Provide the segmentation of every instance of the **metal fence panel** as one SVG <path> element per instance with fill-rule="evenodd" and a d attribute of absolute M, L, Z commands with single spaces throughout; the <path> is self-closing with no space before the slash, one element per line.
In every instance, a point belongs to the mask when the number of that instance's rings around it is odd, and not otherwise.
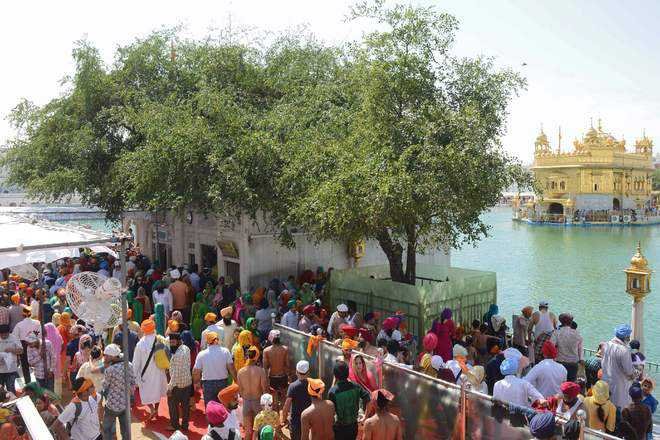
<path fill-rule="evenodd" d="M 404 428 L 404 439 L 442 440 L 462 438 L 462 415 L 459 403 L 461 399 L 461 389 L 457 385 L 448 383 L 417 372 L 389 364 L 382 364 L 382 383 L 378 382 L 380 386 L 389 390 L 396 396 L 391 410 L 401 417 Z M 511 414 L 507 408 L 490 397 L 476 392 L 466 391 L 465 438 L 479 440 L 501 439 L 524 440 L 531 438 L 525 418 L 517 414 Z M 308 359 L 311 365 L 310 376 L 323 378 L 328 390 L 333 382 L 333 365 L 337 359 L 344 358 L 340 348 L 326 341 L 321 342 L 318 350 L 310 357 L 306 352 L 309 335 L 275 324 L 275 328 L 280 329 L 282 342 L 289 347 L 291 365 L 302 359 Z M 584 437 L 587 440 L 616 438 L 586 429 Z M 367 355 L 362 355 L 371 373 L 380 381 L 374 359 Z"/>

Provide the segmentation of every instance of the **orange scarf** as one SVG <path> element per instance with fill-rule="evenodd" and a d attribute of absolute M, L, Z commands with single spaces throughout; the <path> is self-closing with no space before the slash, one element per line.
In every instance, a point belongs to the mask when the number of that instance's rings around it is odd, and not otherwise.
<path fill-rule="evenodd" d="M 307 355 L 311 357 L 318 347 L 320 343 L 320 341 L 324 339 L 323 336 L 319 335 L 311 335 L 309 339 L 307 347 Z"/>

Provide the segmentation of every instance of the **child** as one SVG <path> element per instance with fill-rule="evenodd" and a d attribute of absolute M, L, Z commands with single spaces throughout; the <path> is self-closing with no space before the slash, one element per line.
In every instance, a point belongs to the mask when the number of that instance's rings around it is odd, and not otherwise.
<path fill-rule="evenodd" d="M 636 371 L 636 376 L 637 380 L 641 380 L 644 376 L 645 358 L 644 354 L 639 351 L 640 346 L 640 342 L 637 340 L 631 340 L 629 344 L 631 351 L 632 362 L 634 367 Z"/>
<path fill-rule="evenodd" d="M 645 377 L 641 382 L 641 387 L 643 394 L 643 398 L 642 403 L 646 405 L 650 408 L 652 414 L 654 414 L 657 408 L 658 404 L 658 400 L 651 394 L 655 386 L 654 380 L 650 377 Z M 647 435 L 647 440 L 653 440 L 653 435 L 650 431 Z"/>
<path fill-rule="evenodd" d="M 254 420 L 253 427 L 255 433 L 260 433 L 263 427 L 270 425 L 270 426 L 274 427 L 278 426 L 279 420 L 279 416 L 277 412 L 272 409 L 273 400 L 273 396 L 270 394 L 263 394 L 261 397 L 260 402 L 263 408 L 263 410 L 257 414 Z M 276 432 L 275 434 L 275 438 L 278 438 Z"/>

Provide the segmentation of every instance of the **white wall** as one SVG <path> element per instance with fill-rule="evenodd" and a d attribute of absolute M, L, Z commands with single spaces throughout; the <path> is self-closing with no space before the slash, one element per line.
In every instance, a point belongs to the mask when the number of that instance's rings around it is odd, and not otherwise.
<path fill-rule="evenodd" d="M 282 279 L 292 275 L 296 276 L 308 268 L 314 272 L 319 265 L 326 270 L 331 267 L 338 269 L 350 268 L 354 261 L 348 255 L 347 245 L 341 243 L 328 241 L 316 244 L 303 235 L 295 235 L 296 247 L 292 249 L 283 248 L 275 238 L 260 236 L 251 239 L 249 243 L 250 253 L 249 265 L 250 279 L 248 284 L 243 283 L 243 288 L 267 284 L 273 277 Z M 367 247 L 365 255 L 359 262 L 360 266 L 387 264 L 387 259 L 379 245 L 375 241 L 367 242 Z M 450 255 L 439 251 L 430 255 L 418 255 L 418 262 L 439 265 L 450 265 Z"/>
<path fill-rule="evenodd" d="M 205 217 L 201 214 L 194 214 L 191 225 L 184 219 L 168 214 L 160 228 L 169 230 L 172 255 L 172 263 L 178 265 L 188 263 L 188 253 L 195 252 L 197 264 L 201 266 L 201 244 L 216 246 L 218 257 L 218 275 L 225 275 L 225 261 L 234 261 L 240 263 L 241 290 L 245 290 L 255 286 L 266 284 L 273 278 L 285 278 L 291 275 L 296 276 L 306 269 L 315 271 L 317 267 L 343 269 L 351 267 L 353 260 L 348 256 L 347 244 L 327 241 L 317 244 L 309 240 L 305 234 L 294 234 L 296 245 L 293 249 L 284 248 L 275 237 L 264 232 L 269 229 L 262 224 L 256 225 L 249 221 L 236 222 L 216 220 L 212 217 Z M 144 252 L 153 260 L 150 219 L 143 213 L 129 213 L 125 216 L 127 221 L 133 221 L 137 226 L 136 237 Z M 359 262 L 359 266 L 365 266 L 385 264 L 387 259 L 377 242 L 372 241 L 367 243 L 366 255 Z M 439 251 L 428 255 L 418 255 L 418 262 L 439 265 L 450 265 L 450 254 Z M 234 242 L 238 249 L 240 257 L 239 261 L 225 258 L 217 246 L 218 240 L 226 240 Z M 194 250 L 189 248 L 189 243 L 194 243 Z"/>

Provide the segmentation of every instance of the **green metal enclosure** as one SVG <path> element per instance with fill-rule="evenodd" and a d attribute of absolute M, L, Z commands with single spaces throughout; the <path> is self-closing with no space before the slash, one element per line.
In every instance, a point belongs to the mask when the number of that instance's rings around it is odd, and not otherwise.
<path fill-rule="evenodd" d="M 388 265 L 362 267 L 343 270 L 333 270 L 329 282 L 330 301 L 333 308 L 340 304 L 352 299 L 357 305 L 357 310 L 363 314 L 370 311 L 380 312 L 382 316 L 389 316 L 400 310 L 406 315 L 408 329 L 420 340 L 443 309 L 447 307 L 452 308 L 454 321 L 468 329 L 472 320 L 482 318 L 491 304 L 497 304 L 496 274 L 491 272 L 449 267 L 417 264 L 417 281 L 416 286 L 390 281 Z"/>

